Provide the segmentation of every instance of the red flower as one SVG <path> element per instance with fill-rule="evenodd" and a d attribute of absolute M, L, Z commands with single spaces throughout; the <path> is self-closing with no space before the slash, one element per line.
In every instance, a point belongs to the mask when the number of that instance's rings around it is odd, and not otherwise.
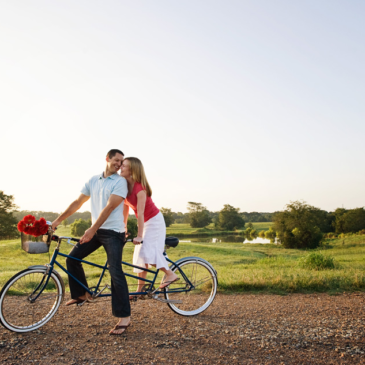
<path fill-rule="evenodd" d="M 48 225 L 43 225 L 45 226 L 41 226 L 41 230 L 40 231 L 42 235 L 44 235 L 48 233 L 48 229 L 49 229 Z"/>
<path fill-rule="evenodd" d="M 24 230 L 26 227 L 26 223 L 24 221 L 20 221 L 17 226 L 17 227 L 20 232 L 24 232 Z"/>
<path fill-rule="evenodd" d="M 34 224 L 36 220 L 36 218 L 35 217 L 31 215 L 28 215 L 24 217 L 23 220 L 26 224 L 31 225 L 29 224 Z"/>
<path fill-rule="evenodd" d="M 43 226 L 43 225 L 47 225 L 47 223 L 45 219 L 45 217 L 44 219 L 43 217 L 39 219 L 40 224 Z"/>
<path fill-rule="evenodd" d="M 26 226 L 23 231 L 25 234 L 31 234 L 32 227 L 28 226 Z"/>
<path fill-rule="evenodd" d="M 38 229 L 38 228 L 33 226 L 32 228 L 31 226 L 30 232 L 29 234 L 34 236 L 35 237 L 39 236 Z"/>
<path fill-rule="evenodd" d="M 40 224 L 38 229 L 39 235 L 43 235 L 47 233 L 48 231 L 48 225 L 46 224 L 44 225 Z"/>

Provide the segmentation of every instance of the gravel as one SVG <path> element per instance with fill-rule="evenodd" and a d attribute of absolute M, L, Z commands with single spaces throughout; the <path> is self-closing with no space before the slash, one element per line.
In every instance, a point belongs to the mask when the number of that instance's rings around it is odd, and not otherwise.
<path fill-rule="evenodd" d="M 296 294 L 284 296 L 272 295 L 218 295 L 209 309 L 196 317 L 183 317 L 172 312 L 167 305 L 151 300 L 132 302 L 132 325 L 123 336 L 111 336 L 107 333 L 117 321 L 111 315 L 110 303 L 104 300 L 79 307 L 67 307 L 63 305 L 53 319 L 39 330 L 24 334 L 10 332 L 0 327 L 0 363 L 9 364 L 168 364 L 365 364 L 365 292 L 332 296 L 325 294 Z"/>

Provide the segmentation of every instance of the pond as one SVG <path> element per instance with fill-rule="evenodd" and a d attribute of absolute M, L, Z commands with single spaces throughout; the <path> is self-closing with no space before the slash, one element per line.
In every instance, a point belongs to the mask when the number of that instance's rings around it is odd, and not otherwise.
<path fill-rule="evenodd" d="M 213 237 L 201 237 L 203 236 L 195 237 L 188 237 L 180 236 L 182 237 L 176 236 L 179 238 L 179 242 L 187 242 L 191 243 L 196 242 L 217 243 L 222 242 L 240 242 L 244 244 L 264 244 L 277 243 L 276 241 L 260 237 L 247 239 L 247 238 L 241 235 L 221 235 L 223 236 Z"/>

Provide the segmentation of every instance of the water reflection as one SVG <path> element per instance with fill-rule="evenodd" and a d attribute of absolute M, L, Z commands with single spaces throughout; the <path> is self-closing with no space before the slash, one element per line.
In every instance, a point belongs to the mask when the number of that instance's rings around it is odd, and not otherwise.
<path fill-rule="evenodd" d="M 221 235 L 223 236 L 215 237 L 178 237 L 180 242 L 194 243 L 195 242 L 213 243 L 217 243 L 224 242 L 222 243 L 233 242 L 239 242 L 245 244 L 249 243 L 252 244 L 268 244 L 272 243 L 273 244 L 277 243 L 276 240 L 272 239 L 272 240 L 265 238 L 258 237 L 254 238 L 247 238 L 241 235 Z"/>

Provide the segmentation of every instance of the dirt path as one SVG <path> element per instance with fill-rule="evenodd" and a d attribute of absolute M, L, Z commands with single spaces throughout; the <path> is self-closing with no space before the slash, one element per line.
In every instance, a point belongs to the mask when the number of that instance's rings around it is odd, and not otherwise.
<path fill-rule="evenodd" d="M 7 364 L 161 364 L 169 363 L 182 364 L 365 364 L 365 293 L 336 296 L 321 295 L 290 295 L 286 296 L 266 295 L 218 295 L 212 306 L 205 312 L 196 317 L 188 318 L 180 316 L 171 311 L 166 304 L 159 303 L 152 300 L 140 301 L 132 304 L 133 324 L 124 336 L 108 336 L 108 330 L 115 324 L 115 320 L 110 314 L 110 303 L 105 301 L 86 305 L 80 308 L 63 306 L 52 320 L 39 330 L 25 334 L 12 333 L 0 327 L 0 362 Z"/>

